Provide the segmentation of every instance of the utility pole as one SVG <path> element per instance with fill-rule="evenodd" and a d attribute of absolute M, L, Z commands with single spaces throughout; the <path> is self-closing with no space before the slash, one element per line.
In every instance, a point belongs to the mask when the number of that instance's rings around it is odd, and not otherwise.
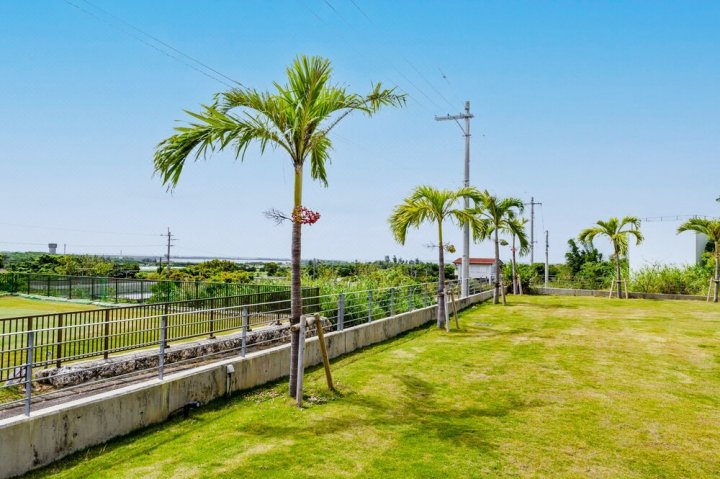
<path fill-rule="evenodd" d="M 171 247 L 174 246 L 172 242 L 176 240 L 175 236 L 171 232 L 168 226 L 166 234 L 161 234 L 161 236 L 167 237 L 167 243 L 166 264 L 168 277 L 170 274 L 170 255 Z M 162 273 L 162 268 L 161 271 Z"/>
<path fill-rule="evenodd" d="M 536 243 L 534 236 L 534 224 L 535 216 L 534 209 L 535 205 L 542 205 L 542 203 L 534 201 L 534 197 L 531 197 L 531 203 L 525 203 L 525 205 L 529 205 L 531 208 L 531 218 L 530 225 L 531 229 L 530 248 L 530 264 L 532 265 L 534 262 L 534 247 Z"/>
<path fill-rule="evenodd" d="M 548 288 L 549 280 L 549 232 L 547 229 L 545 232 L 545 288 Z"/>
<path fill-rule="evenodd" d="M 464 180 L 464 187 L 470 186 L 470 119 L 474 117 L 470 112 L 470 101 L 465 101 L 465 112 L 455 115 L 435 116 L 435 121 L 443 121 L 454 120 L 462 130 L 465 138 Z M 461 275 L 462 279 L 461 290 L 462 297 L 469 296 L 469 259 L 470 237 L 469 225 L 465 224 L 463 228 L 463 248 L 461 264 Z M 464 200 L 464 209 L 469 208 L 469 201 L 466 197 Z M 464 120 L 464 126 L 458 120 Z"/>

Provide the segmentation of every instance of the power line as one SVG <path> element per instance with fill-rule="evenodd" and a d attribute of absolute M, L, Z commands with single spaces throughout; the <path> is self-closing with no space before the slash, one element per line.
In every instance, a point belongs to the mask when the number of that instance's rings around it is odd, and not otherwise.
<path fill-rule="evenodd" d="M 706 215 L 671 215 L 640 218 L 638 219 L 642 222 L 668 222 L 681 221 L 689 219 L 697 218 L 708 219 L 713 219 L 714 217 Z"/>
<path fill-rule="evenodd" d="M 151 247 L 164 246 L 161 244 L 138 244 L 130 245 L 124 244 L 118 245 L 96 244 L 92 245 L 84 244 L 77 244 L 65 243 L 75 247 L 85 247 L 89 248 L 106 247 L 108 248 L 113 247 L 129 248 L 142 247 Z M 21 242 L 12 242 L 0 241 L 0 244 L 27 245 L 42 246 L 46 246 L 49 244 L 47 243 Z"/>
<path fill-rule="evenodd" d="M 81 0 L 91 6 L 124 24 L 136 31 L 146 36 L 186 58 L 227 80 L 242 86 L 242 83 L 209 66 L 196 58 L 187 54 L 158 38 L 142 30 L 134 25 L 104 9 L 93 4 L 87 0 Z"/>
<path fill-rule="evenodd" d="M 148 33 L 93 4 L 86 0 L 82 0 L 87 4 L 116 20 L 169 49 L 205 68 L 206 70 L 197 67 L 197 66 L 184 61 L 177 56 L 163 49 L 126 29 L 120 27 L 115 23 L 108 21 L 93 11 L 89 10 L 70 0 L 62 0 L 67 4 L 77 9 L 103 23 L 130 36 L 136 40 L 157 51 L 177 61 L 207 77 L 216 81 L 230 88 L 243 85 L 229 76 L 223 74 L 200 61 Z M 215 75 L 228 79 L 235 84 L 229 83 Z M 215 74 L 208 73 L 208 71 L 212 72 Z"/>
<path fill-rule="evenodd" d="M 152 236 L 156 236 L 151 234 L 144 234 L 136 233 L 120 232 L 98 231 L 70 228 L 56 227 L 20 224 L 0 222 L 0 225 L 9 226 L 32 229 L 51 230 L 86 233 L 99 234 L 125 235 L 132 236 L 145 236 L 143 237 Z"/>
<path fill-rule="evenodd" d="M 403 59 L 430 88 L 444 101 L 452 108 L 454 108 L 453 104 L 435 87 L 415 65 L 414 63 L 409 60 L 401 51 L 400 55 Z M 368 21 L 371 24 L 378 30 L 384 33 L 365 11 L 360 8 L 354 0 L 349 0 L 355 7 Z M 334 7 L 330 4 L 329 0 L 322 0 L 336 12 L 342 20 L 342 18 Z M 438 109 L 440 106 L 431 99 L 423 92 L 423 95 L 427 97 Z M 417 86 L 413 85 L 417 90 Z M 445 75 L 443 75 L 446 79 Z"/>
<path fill-rule="evenodd" d="M 372 24 L 374 24 L 374 23 L 367 13 L 362 9 L 359 6 L 354 0 L 349 0 L 360 13 Z"/>
<path fill-rule="evenodd" d="M 434 104 L 438 108 L 440 108 L 438 104 L 418 86 L 411 80 L 391 61 L 389 61 L 392 69 L 429 101 Z M 333 12 L 350 30 L 356 30 L 356 28 L 346 20 L 330 2 L 329 0 L 323 0 L 324 4 L 333 11 Z M 361 55 L 367 58 L 367 55 L 355 47 L 349 42 L 343 39 L 345 44 L 351 48 L 352 48 Z M 412 95 L 408 96 L 418 103 L 423 108 L 429 111 L 429 108 Z M 321 23 L 325 24 L 327 23 L 308 6 L 308 8 Z"/>

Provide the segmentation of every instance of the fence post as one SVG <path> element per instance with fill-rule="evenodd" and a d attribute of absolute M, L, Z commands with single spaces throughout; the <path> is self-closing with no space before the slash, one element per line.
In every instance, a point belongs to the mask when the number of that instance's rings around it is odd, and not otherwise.
<path fill-rule="evenodd" d="M 26 354 L 25 377 L 25 415 L 30 417 L 31 407 L 32 383 L 32 369 L 34 358 L 34 332 L 32 329 L 27 332 L 27 350 Z"/>
<path fill-rule="evenodd" d="M 108 359 L 110 346 L 110 309 L 105 309 L 104 332 L 104 346 L 103 357 L 106 361 Z"/>
<path fill-rule="evenodd" d="M 242 345 L 241 356 L 244 357 L 246 356 L 247 339 L 247 335 L 249 315 L 248 307 L 243 305 L 242 312 Z"/>
<path fill-rule="evenodd" d="M 338 331 L 342 331 L 344 328 L 344 317 L 345 297 L 345 293 L 339 293 L 338 298 L 338 308 L 337 323 L 337 327 Z"/>
<path fill-rule="evenodd" d="M 408 287 L 408 312 L 414 310 L 413 299 L 413 287 L 412 285 Z"/>
<path fill-rule="evenodd" d="M 72 276 L 68 276 L 68 299 L 72 299 Z"/>
<path fill-rule="evenodd" d="M 372 291 L 368 291 L 368 322 L 372 322 L 373 313 L 372 315 L 373 305 L 373 300 Z"/>
<path fill-rule="evenodd" d="M 119 303 L 118 296 L 118 278 L 115 278 L 115 303 Z"/>
<path fill-rule="evenodd" d="M 167 316 L 163 315 L 161 318 L 160 333 L 159 361 L 158 372 L 158 376 L 160 380 L 164 380 L 164 360 L 166 339 L 167 323 Z"/>
<path fill-rule="evenodd" d="M 91 298 L 89 299 L 94 300 L 95 298 L 95 276 L 91 277 Z"/>
<path fill-rule="evenodd" d="M 47 292 L 46 296 L 50 297 L 50 276 L 46 274 Z M 29 292 L 29 283 L 30 281 L 28 276 L 28 278 L 28 294 Z"/>
<path fill-rule="evenodd" d="M 215 337 L 214 334 L 214 327 L 215 305 L 215 298 L 211 298 L 210 311 L 209 333 L 209 338 L 211 339 Z"/>
<path fill-rule="evenodd" d="M 61 367 L 61 361 L 63 356 L 62 353 L 63 331 L 64 313 L 60 313 L 58 316 L 57 333 L 56 356 L 56 367 L 59 368 Z"/>
<path fill-rule="evenodd" d="M 390 316 L 393 317 L 395 316 L 395 289 L 391 287 L 390 292 Z"/>
<path fill-rule="evenodd" d="M 427 286 L 426 284 L 423 288 L 423 302 L 425 307 L 429 306 L 429 302 Z"/>
<path fill-rule="evenodd" d="M 196 280 L 195 283 L 195 295 L 194 299 L 199 299 L 199 281 Z"/>

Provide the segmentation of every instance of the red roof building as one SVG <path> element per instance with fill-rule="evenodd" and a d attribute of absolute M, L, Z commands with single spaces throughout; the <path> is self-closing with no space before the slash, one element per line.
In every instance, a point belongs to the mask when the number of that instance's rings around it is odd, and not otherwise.
<path fill-rule="evenodd" d="M 494 265 L 495 263 L 495 259 L 493 258 L 471 258 L 473 257 L 469 258 L 469 264 L 474 265 Z M 458 258 L 452 262 L 455 264 L 459 266 L 462 262 L 462 258 Z"/>
<path fill-rule="evenodd" d="M 495 274 L 495 258 L 475 258 L 471 257 L 469 260 L 469 278 L 474 279 L 488 281 L 488 282 L 494 280 Z M 457 276 L 462 281 L 462 272 L 460 266 L 462 262 L 462 258 L 458 258 L 452 262 L 456 265 Z M 502 261 L 500 263 L 502 266 Z"/>

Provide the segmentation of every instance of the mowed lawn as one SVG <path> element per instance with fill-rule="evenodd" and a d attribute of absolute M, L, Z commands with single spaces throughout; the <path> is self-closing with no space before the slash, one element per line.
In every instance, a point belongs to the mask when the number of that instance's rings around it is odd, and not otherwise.
<path fill-rule="evenodd" d="M 97 309 L 96 306 L 68 302 L 56 301 L 37 300 L 14 296 L 0 296 L 0 319 L 5 318 L 44 314 L 62 312 L 77 311 L 93 309 Z"/>
<path fill-rule="evenodd" d="M 33 477 L 178 478 L 301 478 L 372 478 L 565 477 L 639 478 L 720 477 L 720 306 L 686 301 L 609 300 L 600 298 L 510 297 L 508 307 L 484 304 L 461 314 L 461 330 L 449 334 L 429 327 L 332 362 L 339 395 L 326 393 L 322 369 L 312 371 L 307 378 L 309 400 L 305 409 L 296 409 L 287 398 L 285 382 L 213 403 L 186 419 L 180 418 L 74 456 L 50 468 L 36 472 Z"/>

